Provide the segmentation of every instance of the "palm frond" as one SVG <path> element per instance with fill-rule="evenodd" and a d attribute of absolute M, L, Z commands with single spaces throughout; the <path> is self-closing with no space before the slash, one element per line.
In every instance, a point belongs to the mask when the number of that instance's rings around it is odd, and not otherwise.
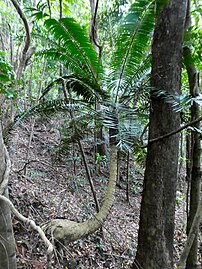
<path fill-rule="evenodd" d="M 16 128 L 19 125 L 25 120 L 29 117 L 35 115 L 40 114 L 44 114 L 49 115 L 53 113 L 53 114 L 57 112 L 71 111 L 74 109 L 79 109 L 80 107 L 80 102 L 76 104 L 67 104 L 64 100 L 60 99 L 56 99 L 58 100 L 50 100 L 41 102 L 38 104 L 33 106 L 29 109 L 24 111 L 15 117 L 14 123 L 12 127 L 12 128 Z"/>
<path fill-rule="evenodd" d="M 120 102 L 126 104 L 131 102 L 132 101 L 134 105 L 137 101 L 138 101 L 139 97 L 142 93 L 143 92 L 150 92 L 151 89 L 150 84 L 150 71 L 151 73 L 150 54 L 149 56 L 145 58 L 134 72 L 134 74 L 131 78 L 131 80 L 123 90 L 120 98 Z"/>
<path fill-rule="evenodd" d="M 62 49 L 68 53 L 66 55 L 67 59 L 70 55 L 70 60 L 75 67 L 81 66 L 87 70 L 89 76 L 90 76 L 97 82 L 99 78 L 100 74 L 102 74 L 103 70 L 98 56 L 89 40 L 86 32 L 74 19 L 70 18 L 63 18 L 58 21 L 55 19 L 49 19 L 45 21 L 45 24 L 48 29 L 54 36 L 56 40 L 60 41 L 60 45 Z M 71 59 L 74 58 L 75 64 Z"/>
<path fill-rule="evenodd" d="M 122 151 L 132 151 L 132 148 L 135 143 L 140 140 L 140 137 L 144 128 L 144 124 L 148 122 L 148 115 L 140 113 L 136 110 L 134 108 L 130 108 L 122 103 L 118 103 L 115 105 L 109 103 L 107 106 L 103 107 L 102 116 L 103 120 L 103 124 L 105 127 L 109 129 L 113 129 L 117 131 L 113 137 L 115 137 L 117 142 L 117 147 Z"/>
<path fill-rule="evenodd" d="M 190 107 L 193 102 L 198 100 L 201 98 L 192 98 L 191 95 L 183 94 L 172 94 L 166 91 L 167 90 L 162 90 L 152 89 L 152 96 L 159 98 L 161 98 L 164 102 L 172 105 L 174 111 L 178 112 L 188 108 L 189 107 Z"/>
<path fill-rule="evenodd" d="M 47 3 L 42 3 L 40 0 L 37 5 L 35 6 L 37 7 L 25 7 L 25 9 L 27 12 L 31 12 L 31 17 L 33 17 L 37 20 L 40 20 L 46 17 L 49 17 L 50 15 L 51 14 L 47 14 L 46 11 L 46 10 L 48 7 Z"/>
<path fill-rule="evenodd" d="M 66 50 L 65 50 L 60 46 L 55 47 L 57 48 L 46 49 L 36 54 L 39 55 L 44 56 L 47 58 L 54 60 L 54 61 L 62 63 L 66 68 L 72 72 L 86 76 L 86 74 L 87 70 L 79 63 L 78 64 L 78 59 L 75 58 L 75 55 L 73 55 Z"/>
<path fill-rule="evenodd" d="M 141 0 L 135 2 L 131 7 L 128 14 L 123 21 L 120 27 L 119 32 L 120 33 L 117 42 L 116 50 L 113 55 L 113 59 L 110 68 L 111 72 L 110 72 L 109 76 L 111 80 L 111 87 L 116 93 L 116 99 L 118 96 L 119 92 L 131 85 L 133 80 L 135 79 L 134 74 L 139 67 L 142 63 L 149 53 L 149 43 L 154 26 L 154 1 L 145 0 Z"/>
<path fill-rule="evenodd" d="M 108 94 L 101 89 L 95 82 L 96 81 L 89 79 L 91 78 L 86 78 L 79 75 L 71 74 L 66 76 L 60 77 L 51 82 L 43 91 L 42 96 L 39 98 L 41 99 L 51 90 L 53 86 L 60 84 L 65 83 L 66 87 L 70 89 L 78 95 L 76 96 L 80 96 L 86 101 L 91 101 L 95 98 L 99 100 L 101 99 L 101 97 L 104 99 L 108 98 Z"/>

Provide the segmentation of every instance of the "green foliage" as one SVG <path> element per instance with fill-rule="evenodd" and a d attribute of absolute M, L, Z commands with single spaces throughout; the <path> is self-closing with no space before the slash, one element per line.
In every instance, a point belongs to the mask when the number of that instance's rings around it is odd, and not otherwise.
<path fill-rule="evenodd" d="M 71 105 L 73 104 L 68 104 L 62 100 L 59 99 L 55 100 L 50 100 L 42 102 L 34 106 L 33 106 L 29 109 L 24 111 L 15 118 L 13 127 L 15 127 L 20 124 L 21 124 L 22 121 L 31 116 L 38 114 L 42 115 L 44 114 L 49 116 L 50 118 L 51 114 L 54 114 L 62 111 L 65 112 L 69 111 L 72 109 L 78 108 L 79 106 L 79 104 Z"/>
<path fill-rule="evenodd" d="M 78 193 L 82 193 L 80 192 L 84 189 L 83 188 L 86 184 L 87 183 L 85 178 L 78 176 L 74 178 L 70 181 L 69 185 L 69 189 L 70 188 L 72 193 L 76 192 Z"/>
<path fill-rule="evenodd" d="M 42 1 L 39 1 L 37 5 L 35 6 L 37 7 L 28 7 L 25 9 L 29 12 L 31 12 L 31 17 L 33 17 L 37 20 L 40 20 L 46 17 L 48 17 L 51 15 L 47 13 L 47 9 L 48 7 L 47 3 L 43 3 Z"/>
<path fill-rule="evenodd" d="M 15 75 L 12 67 L 5 57 L 6 55 L 6 53 L 2 51 L 0 51 L 0 92 L 1 94 L 5 94 L 7 98 L 16 98 L 16 93 L 11 90 L 14 85 L 15 79 Z"/>
<path fill-rule="evenodd" d="M 57 20 L 51 17 L 44 22 L 49 34 L 48 40 L 50 41 L 47 49 L 40 53 L 48 59 L 61 63 L 64 67 L 64 76 L 53 81 L 48 85 L 43 94 L 43 98 L 49 92 L 52 87 L 58 84 L 65 83 L 67 90 L 73 91 L 77 96 L 81 97 L 86 101 L 93 101 L 96 97 L 102 105 L 101 112 L 104 125 L 108 128 L 117 129 L 116 139 L 118 140 L 118 146 L 123 150 L 129 150 L 134 144 L 143 129 L 138 120 L 138 112 L 135 108 L 139 96 L 142 91 L 149 91 L 149 86 L 150 60 L 149 49 L 150 41 L 154 26 L 154 1 L 144 0 L 139 0 L 132 4 L 126 16 L 120 16 L 119 25 L 113 50 L 109 59 L 110 65 L 104 69 L 98 56 L 93 46 L 89 40 L 88 31 L 72 18 L 64 18 Z M 43 17 L 45 5 L 40 7 L 42 10 L 39 17 Z M 50 106 L 45 109 L 50 110 Z M 109 96 L 113 97 L 110 100 Z M 40 108 L 45 108 L 44 105 Z M 39 16 L 35 13 L 35 16 Z"/>
<path fill-rule="evenodd" d="M 144 167 L 146 162 L 147 150 L 148 149 L 136 147 L 134 151 L 134 154 L 135 160 L 134 164 L 140 165 Z"/>
<path fill-rule="evenodd" d="M 110 61 L 112 50 L 113 48 L 114 50 L 115 43 L 117 36 L 118 26 L 120 23 L 120 21 L 127 12 L 128 8 L 128 1 L 126 0 L 118 1 L 120 0 L 112 0 L 110 1 L 99 1 L 98 20 L 97 18 L 98 23 L 99 33 L 101 43 L 104 43 L 103 48 L 102 58 L 105 65 L 107 66 Z"/>
<path fill-rule="evenodd" d="M 96 156 L 96 164 L 98 164 L 99 166 L 103 165 L 101 166 L 106 166 L 107 164 L 107 156 L 103 155 L 101 155 L 98 153 L 97 152 L 95 158 Z"/>
<path fill-rule="evenodd" d="M 142 188 L 142 182 L 141 182 L 137 180 L 136 180 L 134 184 L 133 184 L 131 188 L 131 192 L 134 194 L 136 194 L 140 193 L 140 192 Z"/>
<path fill-rule="evenodd" d="M 143 61 L 148 54 L 150 40 L 154 25 L 154 3 L 150 1 L 142 0 L 133 4 L 132 4 L 127 16 L 123 20 L 119 29 L 114 52 L 113 53 L 111 63 L 105 74 L 98 56 L 89 40 L 87 31 L 82 27 L 72 18 L 62 18 L 61 20 L 51 19 L 46 20 L 45 24 L 48 30 L 53 35 L 54 41 L 59 40 L 58 44 L 42 52 L 45 56 L 61 62 L 72 74 L 79 83 L 80 87 L 83 79 L 83 87 L 80 91 L 84 94 L 85 90 L 93 89 L 96 93 L 106 92 L 102 89 L 107 89 L 111 93 L 115 91 L 118 95 L 120 88 L 122 93 L 129 92 L 134 89 L 138 90 L 143 87 L 150 65 L 150 61 Z M 69 86 L 74 85 L 71 81 Z"/>
<path fill-rule="evenodd" d="M 182 192 L 178 191 L 176 193 L 176 205 L 179 207 L 182 202 L 185 198 L 186 197 Z"/>
<path fill-rule="evenodd" d="M 108 95 L 101 89 L 99 81 L 103 75 L 103 69 L 100 60 L 88 38 L 86 30 L 78 24 L 71 18 L 63 18 L 58 21 L 55 19 L 49 19 L 44 22 L 48 30 L 53 36 L 54 40 L 59 40 L 59 44 L 57 44 L 53 47 L 49 49 L 43 51 L 41 54 L 47 57 L 60 62 L 64 65 L 67 70 L 71 71 L 71 75 L 65 77 L 66 81 L 66 85 L 79 95 L 81 95 L 85 100 L 89 100 L 95 97 L 99 99 L 99 96 L 105 97 Z"/>
<path fill-rule="evenodd" d="M 198 100 L 196 99 L 198 98 L 192 98 L 190 94 L 184 94 L 186 93 L 180 94 L 173 94 L 166 92 L 168 91 L 162 90 L 153 90 L 152 93 L 153 96 L 160 98 L 166 103 L 172 104 L 173 108 L 176 112 L 182 111 L 182 110 L 187 109 L 188 106 L 189 108 L 194 99 Z"/>
<path fill-rule="evenodd" d="M 96 82 L 98 77 L 102 73 L 102 69 L 101 64 L 87 36 L 86 30 L 76 23 L 74 19 L 70 18 L 63 18 L 58 21 L 54 19 L 49 19 L 44 22 L 49 31 L 53 34 L 55 39 L 60 41 L 60 47 L 63 52 L 67 52 L 67 62 L 70 55 L 70 61 L 66 63 L 67 68 L 71 63 L 71 71 L 75 68 L 75 72 L 78 71 L 83 73 L 83 71 L 88 73 Z"/>
<path fill-rule="evenodd" d="M 33 181 L 37 178 L 44 178 L 46 176 L 45 172 L 43 172 L 35 170 L 31 169 L 33 170 L 29 170 L 28 176 L 29 180 Z"/>
<path fill-rule="evenodd" d="M 120 103 L 117 104 L 115 110 L 112 109 L 112 103 L 111 106 L 108 102 L 108 106 L 104 107 L 103 108 L 103 123 L 107 128 L 111 128 L 115 130 L 117 130 L 117 134 L 113 136 L 118 140 L 117 145 L 121 151 L 126 151 L 124 152 L 133 151 L 134 146 L 139 143 L 139 138 L 142 132 L 144 127 L 144 123 L 148 121 L 148 116 L 146 113 L 142 113 L 135 109 Z"/>
<path fill-rule="evenodd" d="M 139 80 L 136 79 L 139 73 L 142 68 L 144 71 L 140 72 L 145 74 L 145 68 L 149 68 L 145 64 L 143 69 L 142 64 L 147 56 L 149 52 L 149 44 L 151 39 L 151 35 L 154 27 L 154 1 L 148 1 L 142 0 L 134 2 L 129 10 L 128 15 L 124 18 L 119 30 L 119 35 L 116 42 L 116 49 L 112 56 L 112 61 L 110 66 L 109 83 L 110 86 L 115 93 L 115 99 L 117 99 L 120 94 L 127 91 L 130 92 L 136 85 Z"/>
<path fill-rule="evenodd" d="M 190 32 L 190 39 L 189 37 L 186 41 L 185 39 L 185 45 L 187 45 L 191 48 L 193 56 L 193 62 L 197 69 L 197 70 L 202 71 L 202 29 L 202 23 L 201 25 L 202 17 L 201 18 L 202 5 L 200 4 L 199 3 L 197 7 L 193 9 L 192 16 L 193 16 L 194 24 L 188 31 Z"/>

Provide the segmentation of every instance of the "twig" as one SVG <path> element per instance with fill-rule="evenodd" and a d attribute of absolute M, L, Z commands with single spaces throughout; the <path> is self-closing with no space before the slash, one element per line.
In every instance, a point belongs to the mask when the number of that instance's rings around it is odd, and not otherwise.
<path fill-rule="evenodd" d="M 11 210 L 17 218 L 26 224 L 31 226 L 33 229 L 37 231 L 41 238 L 44 242 L 47 248 L 47 269 L 51 269 L 52 268 L 51 263 L 51 259 L 53 252 L 54 248 L 53 244 L 49 241 L 44 232 L 41 228 L 40 226 L 36 225 L 36 223 L 32 220 L 29 219 L 24 216 L 17 210 L 13 204 L 9 199 L 2 195 L 0 195 L 0 199 L 2 200 L 8 204 Z"/>

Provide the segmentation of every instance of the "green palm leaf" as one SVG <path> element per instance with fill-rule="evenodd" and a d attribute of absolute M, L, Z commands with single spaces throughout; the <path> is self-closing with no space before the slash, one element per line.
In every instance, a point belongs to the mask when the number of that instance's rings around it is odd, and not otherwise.
<path fill-rule="evenodd" d="M 80 25 L 76 23 L 74 19 L 70 18 L 63 18 L 58 21 L 55 19 L 49 19 L 45 21 L 45 24 L 48 29 L 60 43 L 62 50 L 66 52 L 66 56 L 74 67 L 78 68 L 79 66 L 85 69 L 89 76 L 90 76 L 97 82 L 99 78 L 103 71 L 99 58 L 96 53 L 92 45 L 89 40 L 86 32 Z M 74 59 L 74 61 L 71 60 Z"/>
<path fill-rule="evenodd" d="M 104 98 L 108 98 L 108 97 L 107 93 L 102 90 L 95 82 L 93 79 L 87 78 L 83 76 L 72 74 L 61 77 L 60 77 L 51 82 L 43 91 L 41 98 L 40 96 L 40 101 L 53 87 L 53 86 L 65 83 L 66 87 L 77 94 L 77 96 L 79 96 L 83 97 L 85 101 L 90 101 L 95 98 L 99 100 L 99 99 Z"/>
<path fill-rule="evenodd" d="M 120 33 L 117 41 L 116 50 L 113 55 L 112 63 L 110 69 L 112 70 L 109 75 L 110 81 L 110 87 L 115 91 L 116 95 L 116 99 L 121 92 L 132 85 L 135 78 L 134 75 L 141 65 L 149 53 L 149 43 L 153 29 L 154 25 L 154 1 L 145 0 L 141 0 L 135 2 L 131 7 L 128 14 L 123 21 L 120 27 L 119 31 Z"/>
<path fill-rule="evenodd" d="M 69 51 L 64 50 L 60 47 L 56 47 L 58 48 L 53 48 L 45 50 L 42 52 L 38 53 L 38 54 L 54 60 L 54 61 L 62 63 L 67 69 L 77 74 L 83 74 L 84 76 L 88 75 L 86 73 L 87 71 L 82 65 L 78 63 L 78 59 L 75 59 L 75 56 L 68 52 Z"/>

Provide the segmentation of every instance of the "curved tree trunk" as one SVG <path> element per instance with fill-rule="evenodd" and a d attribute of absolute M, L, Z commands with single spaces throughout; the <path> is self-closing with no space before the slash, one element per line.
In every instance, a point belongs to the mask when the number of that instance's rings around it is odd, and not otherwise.
<path fill-rule="evenodd" d="M 7 203 L 1 200 L 0 201 L 0 269 L 17 269 L 16 262 L 15 247 L 15 243 L 12 226 L 10 207 Z M 10 167 L 10 162 L 8 154 L 3 141 L 2 134 L 1 123 L 0 126 L 0 194 L 5 196 L 8 197 L 8 192 L 7 188 L 8 178 Z"/>
<path fill-rule="evenodd" d="M 144 183 L 143 197 L 142 198 L 137 250 L 136 259 L 132 267 L 134 269 L 138 268 L 151 269 L 173 269 L 173 243 L 174 225 L 175 205 L 178 159 L 179 135 L 176 134 L 171 137 L 151 143 L 149 143 L 148 150 Z M 151 83 L 154 88 L 164 90 L 172 94 L 179 94 L 180 88 L 182 54 L 181 55 L 187 0 L 171 0 L 163 9 L 157 19 L 154 35 L 152 49 L 152 66 Z M 171 104 L 165 102 L 154 94 L 152 98 L 150 113 L 149 140 L 156 138 L 179 128 L 180 122 L 180 118 L 178 113 L 174 112 Z"/>
<path fill-rule="evenodd" d="M 100 210 L 93 218 L 81 223 L 76 222 L 63 219 L 56 219 L 52 220 L 43 226 L 43 228 L 46 232 L 51 235 L 57 240 L 67 243 L 69 243 L 85 237 L 93 233 L 100 228 L 101 228 L 103 223 L 106 219 L 108 215 L 113 204 L 116 184 L 117 174 L 117 150 L 114 144 L 111 146 L 110 161 L 110 172 L 107 192 L 106 193 L 103 204 L 100 209 Z"/>

